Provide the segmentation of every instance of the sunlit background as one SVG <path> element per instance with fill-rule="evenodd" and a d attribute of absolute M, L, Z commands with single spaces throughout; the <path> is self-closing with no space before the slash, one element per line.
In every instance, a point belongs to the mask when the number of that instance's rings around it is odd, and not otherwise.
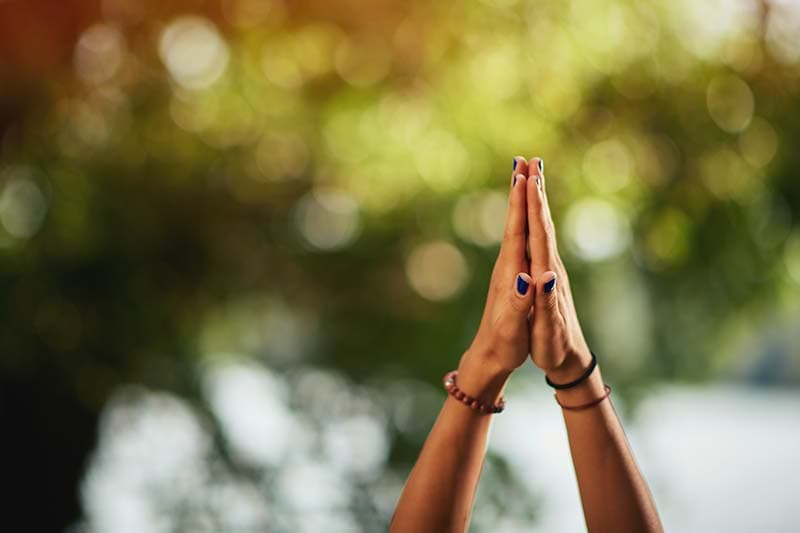
<path fill-rule="evenodd" d="M 512 155 L 543 156 L 562 253 L 573 282 L 577 307 L 669 531 L 796 532 L 796 495 L 800 493 L 800 175 L 800 2 L 792 0 L 523 1 L 105 0 L 2 0 L 0 10 L 0 380 L 5 497 L 3 519 L 21 531 L 114 532 L 384 532 L 404 480 L 445 396 L 439 381 L 468 345 L 477 325 L 502 228 Z M 471 528 L 474 532 L 581 531 L 584 527 L 559 411 L 537 370 L 528 364 L 511 380 L 507 412 L 496 419 Z"/>

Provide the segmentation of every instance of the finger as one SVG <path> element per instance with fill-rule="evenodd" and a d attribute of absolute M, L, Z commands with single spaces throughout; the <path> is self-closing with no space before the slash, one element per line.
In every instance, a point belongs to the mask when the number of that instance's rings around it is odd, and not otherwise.
<path fill-rule="evenodd" d="M 514 177 L 518 174 L 528 177 L 528 161 L 524 157 L 520 156 L 515 156 L 512 163 L 511 186 L 514 187 Z"/>
<path fill-rule="evenodd" d="M 565 268 L 558 249 L 558 242 L 557 231 L 552 216 L 546 185 L 546 178 L 542 175 L 540 182 L 542 186 L 542 197 L 543 215 L 548 233 L 547 232 L 550 252 L 550 263 L 548 267 L 556 271 L 559 275 L 561 279 L 557 288 L 564 299 L 571 300 L 569 285 L 569 282 Z M 538 168 L 540 173 L 543 173 L 543 162 L 539 160 Z"/>
<path fill-rule="evenodd" d="M 547 181 L 544 174 L 544 164 L 542 158 L 536 158 L 538 160 L 537 164 L 540 176 L 540 180 L 544 203 L 543 203 L 545 210 L 546 216 L 551 232 L 551 238 L 553 239 L 553 243 L 556 259 L 558 259 L 556 234 L 549 204 L 549 199 L 546 185 Z"/>
<path fill-rule="evenodd" d="M 557 282 L 557 274 L 553 271 L 546 271 L 536 278 L 535 296 L 534 309 L 535 307 L 533 334 L 537 338 L 555 340 L 554 336 L 564 324 L 562 315 L 559 306 L 559 291 L 555 290 Z"/>
<path fill-rule="evenodd" d="M 519 316 L 527 318 L 533 304 L 535 289 L 532 278 L 526 272 L 521 272 L 516 275 L 514 283 L 514 289 L 510 299 L 510 305 Z"/>
<path fill-rule="evenodd" d="M 536 176 L 538 179 L 537 183 L 544 191 L 544 164 L 543 159 L 539 157 L 535 157 L 530 160 L 528 167 L 530 176 Z"/>
<path fill-rule="evenodd" d="M 526 222 L 526 183 L 528 170 L 527 161 L 521 157 L 514 157 L 514 169 L 511 181 L 508 210 L 503 240 L 501 247 L 503 252 L 510 256 L 524 260 L 527 227 Z"/>
<path fill-rule="evenodd" d="M 555 267 L 554 256 L 554 242 L 552 236 L 552 227 L 544 193 L 543 161 L 539 158 L 533 158 L 529 165 L 529 177 L 527 185 L 527 195 L 526 202 L 531 264 L 531 274 L 536 275 Z"/>

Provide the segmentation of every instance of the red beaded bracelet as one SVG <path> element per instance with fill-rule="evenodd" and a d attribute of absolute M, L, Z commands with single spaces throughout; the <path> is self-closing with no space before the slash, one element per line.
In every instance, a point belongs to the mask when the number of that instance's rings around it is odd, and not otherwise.
<path fill-rule="evenodd" d="M 484 414 L 496 414 L 502 412 L 505 407 L 505 400 L 501 397 L 497 404 L 492 405 L 484 403 L 477 399 L 465 393 L 456 386 L 457 369 L 446 373 L 443 379 L 444 387 L 450 395 L 467 406 L 474 410 Z"/>
<path fill-rule="evenodd" d="M 556 401 L 561 408 L 566 410 L 577 411 L 585 410 L 595 406 L 599 404 L 606 399 L 610 397 L 611 393 L 611 389 L 609 385 L 605 384 L 604 387 L 605 393 L 599 398 L 586 403 L 575 406 L 568 406 L 561 403 L 558 398 L 557 394 L 554 395 Z"/>

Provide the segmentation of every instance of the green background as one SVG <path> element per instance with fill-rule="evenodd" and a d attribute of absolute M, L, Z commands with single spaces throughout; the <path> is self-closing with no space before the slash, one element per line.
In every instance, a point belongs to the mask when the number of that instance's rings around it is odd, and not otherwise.
<path fill-rule="evenodd" d="M 0 372 L 7 457 L 16 457 L 11 473 L 20 501 L 45 503 L 53 512 L 31 518 L 32 529 L 60 529 L 82 517 L 77 488 L 96 443 L 97 417 L 119 386 L 136 385 L 182 398 L 212 429 L 215 451 L 233 473 L 261 484 L 270 470 L 231 453 L 203 381 L 205 366 L 243 359 L 256 362 L 290 386 L 286 401 L 297 409 L 297 372 L 321 368 L 356 392 L 365 386 L 376 399 L 393 384 L 406 383 L 417 431 L 396 423 L 391 406 L 382 406 L 387 438 L 383 475 L 402 476 L 416 455 L 437 404 L 434 387 L 468 345 L 477 325 L 502 223 L 512 155 L 543 156 L 559 240 L 588 342 L 602 358 L 605 376 L 632 409 L 655 383 L 730 381 L 796 387 L 800 377 L 796 327 L 800 313 L 800 179 L 800 103 L 800 43 L 783 16 L 756 2 L 718 10 L 720 3 L 556 1 L 410 2 L 109 2 L 0 2 Z M 535 505 L 511 505 L 504 491 L 516 491 L 514 476 L 497 457 L 486 479 L 496 507 L 535 518 Z M 380 528 L 389 516 L 353 495 L 352 514 L 365 529 Z M 372 492 L 378 478 L 353 482 L 356 491 Z M 199 527 L 177 521 L 175 529 Z"/>

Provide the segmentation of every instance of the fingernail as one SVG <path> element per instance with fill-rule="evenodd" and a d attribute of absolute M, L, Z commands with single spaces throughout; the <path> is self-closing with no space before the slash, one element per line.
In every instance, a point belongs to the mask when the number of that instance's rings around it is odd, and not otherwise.
<path fill-rule="evenodd" d="M 515 186 L 516 183 L 518 178 L 516 174 L 513 179 L 512 186 L 512 187 Z"/>
<path fill-rule="evenodd" d="M 550 293 L 554 289 L 556 282 L 556 277 L 554 276 L 551 280 L 546 283 L 545 284 L 543 288 L 545 293 Z"/>
<path fill-rule="evenodd" d="M 516 169 L 517 164 L 517 160 L 515 157 L 513 160 L 512 167 L 512 171 Z"/>
<path fill-rule="evenodd" d="M 517 280 L 517 291 L 520 295 L 524 296 L 528 292 L 529 286 L 529 282 L 525 280 L 525 279 L 522 275 L 518 275 Z"/>
<path fill-rule="evenodd" d="M 536 182 L 539 189 L 541 189 L 541 177 L 539 176 L 536 177 Z"/>
<path fill-rule="evenodd" d="M 540 158 L 538 161 L 539 173 L 542 174 L 543 174 L 544 165 L 543 161 L 544 160 Z"/>

